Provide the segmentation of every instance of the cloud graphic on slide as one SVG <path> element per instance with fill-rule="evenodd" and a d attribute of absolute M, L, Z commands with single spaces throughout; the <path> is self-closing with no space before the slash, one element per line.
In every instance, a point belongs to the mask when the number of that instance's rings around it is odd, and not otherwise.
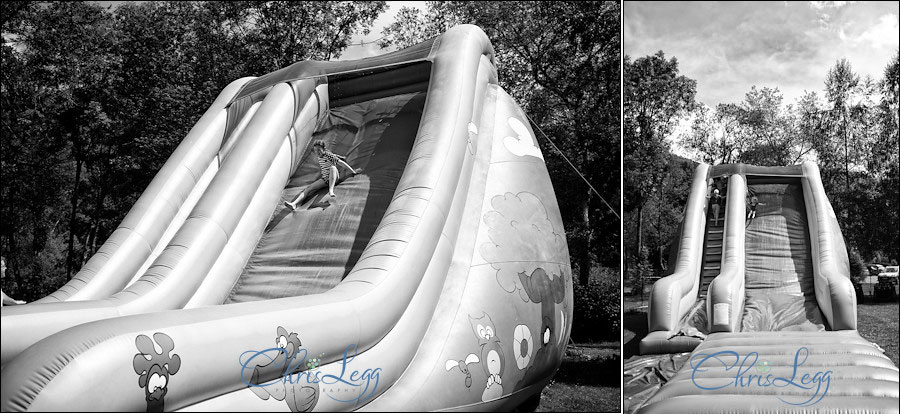
<path fill-rule="evenodd" d="M 492 210 L 484 214 L 483 221 L 488 227 L 489 242 L 483 243 L 479 248 L 480 254 L 497 272 L 497 281 L 504 290 L 511 293 L 517 291 L 524 301 L 530 301 L 519 276 L 520 272 L 530 276 L 538 267 L 545 268 L 552 278 L 562 277 L 562 267 L 568 260 L 564 237 L 553 225 L 541 200 L 532 193 L 522 192 L 517 194 L 507 193 L 491 198 Z M 554 264 L 552 270 L 548 268 L 548 263 Z"/>
<path fill-rule="evenodd" d="M 508 125 L 517 135 L 516 137 L 508 136 L 504 138 L 503 143 L 507 150 L 518 156 L 532 156 L 544 160 L 542 154 L 526 125 L 513 116 L 508 119 Z"/>

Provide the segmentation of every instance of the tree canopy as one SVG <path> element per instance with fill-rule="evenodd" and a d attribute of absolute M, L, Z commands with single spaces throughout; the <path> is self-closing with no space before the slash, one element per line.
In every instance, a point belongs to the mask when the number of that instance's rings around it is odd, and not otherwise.
<path fill-rule="evenodd" d="M 721 102 L 713 108 L 703 105 L 678 105 L 678 97 L 686 94 L 670 91 L 678 73 L 663 68 L 674 68 L 674 57 L 668 66 L 663 65 L 663 52 L 636 59 L 633 65 L 626 56 L 624 97 L 626 245 L 635 246 L 626 253 L 626 262 L 637 266 L 648 259 L 658 273 L 665 271 L 665 247 L 677 235 L 675 226 L 643 228 L 639 225 L 642 214 L 654 217 L 678 217 L 688 194 L 684 186 L 691 175 L 669 175 L 687 160 L 671 155 L 676 151 L 691 158 L 694 163 L 743 163 L 768 166 L 793 165 L 812 160 L 819 165 L 826 191 L 834 208 L 852 256 L 860 256 L 867 261 L 889 263 L 900 259 L 898 208 L 899 193 L 898 166 L 898 54 L 887 62 L 882 79 L 878 80 L 856 74 L 849 60 L 840 59 L 830 68 L 822 70 L 822 91 L 808 91 L 795 102 L 786 102 L 778 87 L 752 86 L 741 102 Z M 669 106 L 652 104 L 654 95 L 668 100 Z M 654 119 L 641 125 L 641 119 Z M 679 123 L 688 127 L 673 129 Z"/>
<path fill-rule="evenodd" d="M 167 1 L 159 2 L 122 3 L 112 8 L 86 2 L 2 2 L 2 50 L 0 134 L 0 193 L 2 200 L 0 250 L 8 262 L 10 276 L 3 281 L 3 290 L 25 300 L 34 300 L 55 290 L 74 274 L 112 232 L 177 145 L 223 87 L 239 77 L 262 75 L 300 60 L 338 58 L 355 34 L 367 32 L 386 5 L 384 1 L 298 2 L 188 2 Z"/>

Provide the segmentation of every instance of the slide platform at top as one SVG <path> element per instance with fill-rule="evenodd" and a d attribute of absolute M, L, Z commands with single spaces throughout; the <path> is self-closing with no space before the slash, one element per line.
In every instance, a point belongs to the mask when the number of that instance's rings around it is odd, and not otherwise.
<path fill-rule="evenodd" d="M 227 154 L 178 228 L 149 267 L 121 292 L 99 299 L 37 304 L 3 316 L 4 361 L 0 405 L 4 411 L 108 410 L 121 411 L 188 411 L 509 410 L 538 395 L 558 368 L 571 330 L 572 280 L 564 229 L 546 166 L 526 116 L 497 84 L 491 44 L 480 28 L 463 25 L 421 45 L 382 56 L 351 62 L 303 62 L 240 84 L 215 116 L 225 119 L 222 136 L 237 135 L 217 147 Z M 294 212 L 281 205 L 314 180 L 318 169 L 310 142 L 320 138 L 363 174 L 342 171 L 335 199 L 314 193 Z M 26 331 L 27 321 L 37 328 L 30 342 L 16 340 L 7 350 L 7 339 Z"/>
<path fill-rule="evenodd" d="M 686 209 L 675 271 L 655 284 L 651 296 L 649 320 L 651 333 L 640 343 L 643 357 L 635 357 L 626 364 L 628 411 L 649 412 L 811 412 L 824 409 L 852 413 L 898 411 L 898 369 L 882 352 L 856 333 L 856 298 L 851 282 L 846 248 L 834 212 L 824 192 L 817 166 L 810 162 L 790 167 L 760 167 L 741 164 L 697 167 Z M 709 209 L 714 205 L 706 199 L 714 187 L 725 191 L 724 222 L 719 270 L 712 280 L 705 296 L 699 294 L 702 284 L 703 257 L 708 257 Z M 640 380 L 645 374 L 661 369 L 673 377 L 660 382 Z"/>

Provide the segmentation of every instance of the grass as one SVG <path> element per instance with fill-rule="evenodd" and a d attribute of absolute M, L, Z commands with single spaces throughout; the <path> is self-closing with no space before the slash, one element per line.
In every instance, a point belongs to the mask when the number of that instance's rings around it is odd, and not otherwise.
<path fill-rule="evenodd" d="M 857 308 L 858 313 L 857 322 L 859 334 L 868 340 L 876 343 L 884 349 L 886 355 L 892 360 L 895 365 L 900 366 L 900 360 L 898 360 L 898 341 L 900 341 L 898 325 L 898 303 L 869 303 L 859 304 Z"/>
<path fill-rule="evenodd" d="M 576 346 L 570 346 L 566 351 L 562 364 L 548 386 L 543 390 L 537 412 L 621 412 L 621 395 L 620 391 L 621 375 L 620 342 L 616 341 Z"/>

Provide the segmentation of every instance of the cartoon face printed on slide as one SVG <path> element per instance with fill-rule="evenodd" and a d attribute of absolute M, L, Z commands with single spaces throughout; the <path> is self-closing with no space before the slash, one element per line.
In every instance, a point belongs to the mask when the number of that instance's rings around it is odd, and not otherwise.
<path fill-rule="evenodd" d="M 264 386 L 252 386 L 248 387 L 262 400 L 272 398 L 277 401 L 285 401 L 292 412 L 307 412 L 312 410 L 317 403 L 319 395 L 319 386 L 317 382 L 300 381 L 280 381 L 275 379 L 298 372 L 304 367 L 309 367 L 299 362 L 306 359 L 306 351 L 301 348 L 302 344 L 297 333 L 293 332 L 289 333 L 285 328 L 278 326 L 274 340 L 278 353 L 269 363 L 255 366 L 252 371 L 245 370 L 245 376 L 249 374 L 249 378 L 245 378 L 248 384 L 269 384 Z"/>
<path fill-rule="evenodd" d="M 176 354 L 170 354 L 174 349 L 174 341 L 167 335 L 163 333 L 155 333 L 152 339 L 145 335 L 138 335 L 135 340 L 135 345 L 139 352 L 133 356 L 133 369 L 139 376 L 138 385 L 145 390 L 145 397 L 147 404 L 147 412 L 163 412 L 165 408 L 164 398 L 168 390 L 170 377 L 179 371 L 182 359 Z M 157 345 L 161 351 L 157 351 Z"/>

